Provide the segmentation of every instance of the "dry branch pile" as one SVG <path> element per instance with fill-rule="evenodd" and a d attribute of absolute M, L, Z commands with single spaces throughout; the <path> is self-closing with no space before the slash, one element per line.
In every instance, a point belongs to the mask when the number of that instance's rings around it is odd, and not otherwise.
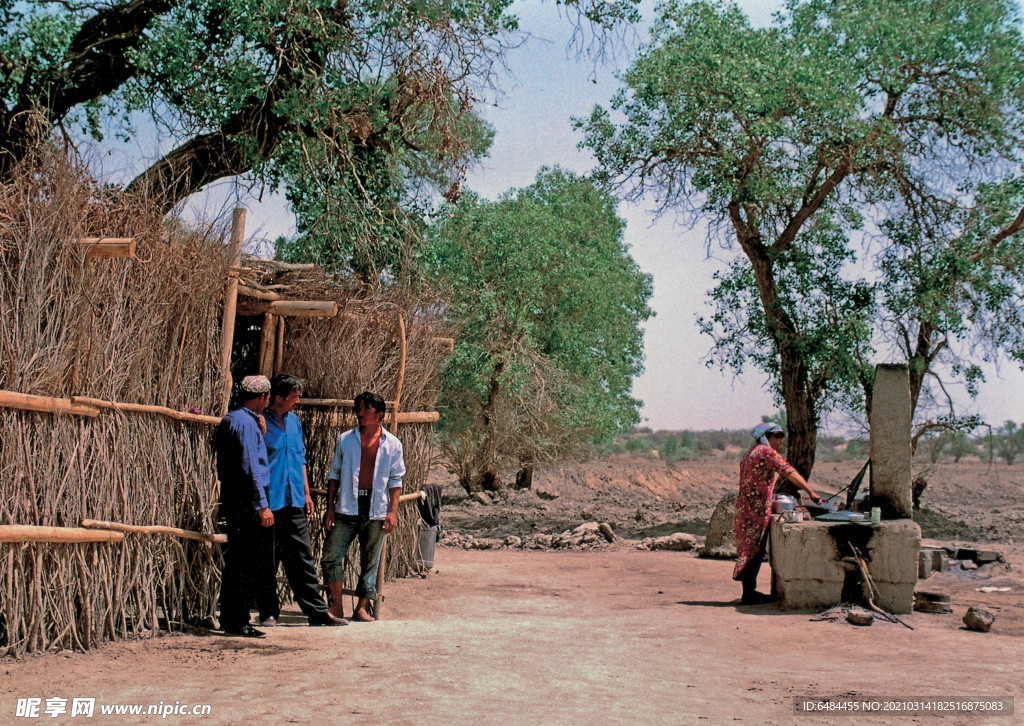
<path fill-rule="evenodd" d="M 62 398 L 77 396 L 216 414 L 225 372 L 219 371 L 220 317 L 228 270 L 223 229 L 187 229 L 135 200 L 106 193 L 80 168 L 57 155 L 44 154 L 21 166 L 18 177 L 0 189 L 0 390 Z M 141 412 L 102 411 L 91 417 L 0 408 L 0 523 L 72 527 L 87 519 L 180 528 L 213 534 L 217 494 L 209 425 Z M 128 534 L 120 543 L 0 543 L 0 647 L 12 654 L 51 649 L 90 648 L 102 640 L 155 632 L 163 617 L 169 626 L 210 616 L 216 611 L 220 556 L 217 545 L 171 537 Z M 434 402 L 434 376 L 447 351 L 431 342 L 437 326 L 424 311 L 435 308 L 401 292 L 387 299 L 351 288 L 332 277 L 265 266 L 261 283 L 295 287 L 284 294 L 302 299 L 335 299 L 349 314 L 327 319 L 287 319 L 280 369 L 308 379 L 307 396 L 349 397 L 368 387 L 393 400 L 400 363 L 395 328 L 399 311 L 407 325 L 407 359 L 402 408 L 420 410 Z M 323 482 L 333 442 L 345 422 L 329 409 L 302 412 L 309 442 L 311 484 Z M 409 492 L 420 487 L 429 464 L 430 424 L 401 424 L 397 433 L 406 441 Z M 99 236 L 135 238 L 136 258 L 92 259 L 72 240 Z M 409 572 L 416 523 L 407 505 L 392 552 L 390 574 Z"/>

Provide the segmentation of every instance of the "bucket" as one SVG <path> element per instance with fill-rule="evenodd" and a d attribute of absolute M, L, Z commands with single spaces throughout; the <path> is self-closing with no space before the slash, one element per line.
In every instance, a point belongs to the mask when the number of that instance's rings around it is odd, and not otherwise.
<path fill-rule="evenodd" d="M 419 538 L 417 552 L 417 563 L 423 568 L 428 570 L 433 568 L 434 562 L 435 545 L 439 537 L 440 525 L 428 526 L 421 521 L 420 526 Z"/>

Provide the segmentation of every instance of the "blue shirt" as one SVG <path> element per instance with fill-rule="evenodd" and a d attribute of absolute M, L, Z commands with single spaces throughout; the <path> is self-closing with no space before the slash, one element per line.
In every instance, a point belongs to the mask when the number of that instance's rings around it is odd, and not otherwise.
<path fill-rule="evenodd" d="M 339 498 L 334 502 L 335 512 L 354 516 L 358 515 L 358 487 L 361 457 L 361 442 L 358 427 L 342 433 L 338 438 L 328 478 L 339 482 Z M 370 519 L 383 520 L 387 514 L 389 490 L 402 487 L 402 478 L 406 472 L 403 455 L 403 448 L 399 439 L 382 427 L 375 464 L 370 509 Z"/>
<path fill-rule="evenodd" d="M 286 507 L 304 507 L 305 503 L 304 469 L 306 458 L 301 424 L 298 418 L 292 411 L 284 414 L 284 426 L 279 423 L 277 413 L 269 408 L 264 413 L 267 431 L 264 438 L 269 458 L 269 490 L 268 495 L 270 509 L 275 511 Z"/>
<path fill-rule="evenodd" d="M 232 411 L 223 417 L 217 428 L 215 442 L 217 457 L 217 469 L 221 492 L 221 508 L 227 515 L 251 513 L 268 506 L 267 490 L 269 485 L 269 474 L 267 449 L 254 412 L 243 407 Z"/>

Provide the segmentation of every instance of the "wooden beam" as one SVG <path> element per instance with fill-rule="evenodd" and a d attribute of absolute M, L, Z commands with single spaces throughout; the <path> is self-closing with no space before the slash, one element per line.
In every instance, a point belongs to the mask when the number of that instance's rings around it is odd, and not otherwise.
<path fill-rule="evenodd" d="M 99 408 L 91 404 L 76 402 L 72 399 L 56 398 L 6 391 L 0 391 L 0 407 L 12 408 L 26 410 L 55 413 L 61 413 L 94 417 L 99 414 Z"/>
<path fill-rule="evenodd" d="M 234 274 L 230 274 L 227 281 L 221 325 L 221 344 L 219 362 L 219 371 L 222 383 L 218 412 L 222 416 L 227 412 L 232 385 L 232 378 L 230 368 L 238 295 L 238 277 Z M 228 252 L 228 266 L 237 268 L 241 261 L 246 213 L 245 208 L 235 208 L 233 214 L 231 237 Z"/>
<path fill-rule="evenodd" d="M 73 238 L 71 243 L 87 246 L 86 258 L 135 258 L 136 242 L 134 238 L 96 237 Z"/>
<path fill-rule="evenodd" d="M 280 316 L 301 317 L 335 317 L 338 312 L 338 304 L 334 301 L 310 301 L 288 300 L 278 300 L 269 302 L 251 303 L 240 306 L 238 311 L 240 315 L 256 315 L 271 314 Z"/>
<path fill-rule="evenodd" d="M 263 321 L 257 363 L 259 373 L 270 379 L 273 375 L 274 349 L 276 338 L 276 324 L 278 319 L 275 315 L 268 313 L 263 316 Z"/>
<path fill-rule="evenodd" d="M 108 530 L 93 530 L 81 528 L 22 525 L 0 525 L 0 542 L 38 542 L 61 543 L 108 542 L 121 542 L 124 537 L 124 533 Z"/>
<path fill-rule="evenodd" d="M 81 527 L 92 530 L 96 529 L 130 533 L 151 535 L 158 534 L 173 536 L 185 539 L 222 544 L 228 542 L 226 534 L 207 534 L 169 526 L 153 525 L 146 526 L 140 525 L 129 525 L 116 522 L 84 519 L 81 522 Z"/>
<path fill-rule="evenodd" d="M 281 295 L 277 293 L 268 291 L 258 290 L 242 284 L 238 284 L 237 289 L 238 294 L 247 297 L 267 301 L 276 301 L 281 299 Z"/>
<path fill-rule="evenodd" d="M 276 339 L 273 366 L 273 373 L 281 373 L 283 368 L 283 358 L 284 338 L 286 319 L 280 316 L 277 321 Z"/>

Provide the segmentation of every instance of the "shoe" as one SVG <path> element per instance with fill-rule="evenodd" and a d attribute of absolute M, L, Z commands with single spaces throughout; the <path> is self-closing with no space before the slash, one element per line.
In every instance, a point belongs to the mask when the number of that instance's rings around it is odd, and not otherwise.
<path fill-rule="evenodd" d="M 772 602 L 776 599 L 773 596 L 756 591 L 749 594 L 744 594 L 741 598 L 740 603 L 743 605 L 757 605 Z"/>
<path fill-rule="evenodd" d="M 278 620 L 273 616 L 271 616 L 261 621 L 261 627 L 268 628 L 278 627 Z"/>
<path fill-rule="evenodd" d="M 309 626 L 343 626 L 348 625 L 348 620 L 336 616 L 329 612 L 325 612 L 322 616 L 317 616 L 309 619 Z"/>
<path fill-rule="evenodd" d="M 225 629 L 224 632 L 225 636 L 241 637 L 248 638 L 264 638 L 266 634 L 261 631 L 256 629 L 250 625 L 247 624 L 236 630 L 234 629 Z"/>

